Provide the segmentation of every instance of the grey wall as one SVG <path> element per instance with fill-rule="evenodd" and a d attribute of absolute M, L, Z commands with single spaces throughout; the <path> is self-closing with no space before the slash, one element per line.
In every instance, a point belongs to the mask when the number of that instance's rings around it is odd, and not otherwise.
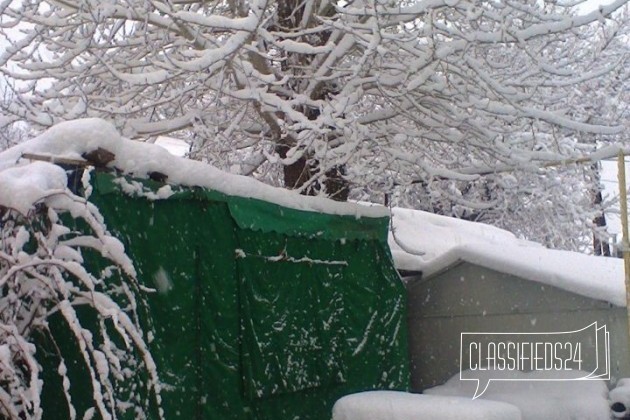
<path fill-rule="evenodd" d="M 527 280 L 464 262 L 460 262 L 426 279 L 407 279 L 408 296 L 408 317 L 412 380 L 412 389 L 416 391 L 441 384 L 460 371 L 460 336 L 462 332 L 536 332 L 569 331 L 583 328 L 596 321 L 600 326 L 605 324 L 610 334 L 611 379 L 630 376 L 630 353 L 628 349 L 628 328 L 626 308 L 616 307 L 606 302 L 587 298 L 558 288 Z M 585 357 L 589 356 L 588 351 L 594 351 L 594 347 L 586 350 Z"/>

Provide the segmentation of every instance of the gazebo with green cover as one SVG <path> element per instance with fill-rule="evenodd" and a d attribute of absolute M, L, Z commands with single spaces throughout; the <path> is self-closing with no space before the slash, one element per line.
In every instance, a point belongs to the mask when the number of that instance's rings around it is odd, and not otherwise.
<path fill-rule="evenodd" d="M 355 392 L 378 389 L 409 389 L 405 291 L 392 262 L 387 242 L 388 218 L 330 214 L 293 209 L 259 199 L 232 196 L 202 188 L 173 187 L 175 192 L 166 199 L 149 199 L 150 194 L 125 193 L 123 185 L 142 185 L 143 191 L 157 191 L 163 184 L 146 180 L 138 181 L 105 172 L 94 172 L 90 200 L 98 207 L 108 227 L 124 244 L 137 269 L 139 283 L 156 291 L 141 296 L 151 318 L 152 340 L 149 345 L 163 383 L 161 395 L 164 419 L 330 419 L 333 403 L 342 396 Z M 43 399 L 51 418 L 68 418 L 62 403 L 56 411 L 59 389 L 45 374 Z M 85 389 L 71 389 L 72 400 L 80 407 L 81 393 L 91 396 L 89 380 Z"/>

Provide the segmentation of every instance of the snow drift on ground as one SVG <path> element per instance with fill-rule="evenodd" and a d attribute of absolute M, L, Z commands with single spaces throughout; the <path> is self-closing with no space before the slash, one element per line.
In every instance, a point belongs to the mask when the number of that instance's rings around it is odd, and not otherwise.
<path fill-rule="evenodd" d="M 609 392 L 609 399 L 613 413 L 615 418 L 629 418 L 625 416 L 630 416 L 630 378 L 621 378 L 616 384 L 615 388 Z"/>
<path fill-rule="evenodd" d="M 594 256 L 573 252 L 548 249 L 537 243 L 516 238 L 513 234 L 504 230 L 478 222 L 471 222 L 415 210 L 395 208 L 392 213 L 394 231 L 389 240 L 397 269 L 422 272 L 425 278 L 443 270 L 458 261 L 464 261 L 530 280 L 558 287 L 591 298 L 607 301 L 619 306 L 625 306 L 625 293 L 623 261 L 617 258 Z"/>
<path fill-rule="evenodd" d="M 391 391 L 371 391 L 346 396 L 337 401 L 333 409 L 333 420 L 462 420 L 521 420 L 519 408 L 506 403 L 484 400 L 473 400 L 469 398 L 415 394 Z"/>
<path fill-rule="evenodd" d="M 115 154 L 115 160 L 109 163 L 108 167 L 114 167 L 128 175 L 145 178 L 152 172 L 159 172 L 168 176 L 168 184 L 204 187 L 230 195 L 260 199 L 294 209 L 360 217 L 383 217 L 388 215 L 387 209 L 379 206 L 363 206 L 356 204 L 335 202 L 331 200 L 314 197 L 308 197 L 269 186 L 250 178 L 226 173 L 204 163 L 174 156 L 158 145 L 134 141 L 122 138 L 113 125 L 101 119 L 89 118 L 59 123 L 52 127 L 36 138 L 20 144 L 0 153 L 0 172 L 16 166 L 28 165 L 30 161 L 21 157 L 25 153 L 36 154 L 59 158 L 82 159 L 82 154 L 102 148 Z M 25 172 L 32 173 L 39 172 L 44 166 L 31 164 Z M 31 204 L 28 199 L 19 203 L 11 203 L 23 209 Z"/>
<path fill-rule="evenodd" d="M 608 390 L 605 381 L 597 380 L 580 380 L 558 381 L 563 373 L 559 371 L 533 371 L 528 373 L 516 371 L 477 371 L 476 376 L 483 384 L 493 378 L 509 378 L 513 380 L 492 381 L 480 399 L 509 403 L 520 409 L 523 420 L 605 420 L 610 418 L 610 410 L 608 400 Z M 422 391 L 427 395 L 434 396 L 455 396 L 473 398 L 477 385 L 476 381 L 461 381 L 458 373 L 442 385 Z M 557 379 L 552 382 L 548 379 Z M 589 374 L 585 371 L 584 376 Z"/>

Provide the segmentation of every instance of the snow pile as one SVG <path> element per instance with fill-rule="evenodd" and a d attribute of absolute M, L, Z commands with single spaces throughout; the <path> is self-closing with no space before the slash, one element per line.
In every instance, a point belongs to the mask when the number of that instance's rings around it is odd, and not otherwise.
<path fill-rule="evenodd" d="M 128 175 L 145 178 L 152 172 L 158 172 L 166 175 L 168 184 L 203 187 L 230 195 L 254 198 L 274 203 L 294 209 L 360 217 L 384 217 L 388 215 L 387 209 L 379 206 L 362 206 L 357 204 L 341 203 L 317 197 L 308 197 L 269 186 L 250 178 L 226 173 L 204 163 L 174 156 L 158 145 L 133 141 L 121 137 L 113 125 L 101 119 L 89 118 L 60 123 L 52 127 L 36 138 L 18 145 L 0 153 L 0 171 L 29 162 L 21 156 L 26 153 L 48 156 L 55 158 L 82 159 L 82 155 L 101 148 L 115 154 L 115 159 L 107 165 L 113 167 Z"/>
<path fill-rule="evenodd" d="M 549 371 L 535 371 L 529 372 L 509 371 L 476 371 L 476 377 L 483 383 L 495 378 L 502 378 L 501 381 L 492 381 L 483 395 L 477 401 L 481 399 L 508 403 L 519 408 L 522 415 L 522 420 L 604 420 L 610 418 L 610 410 L 608 400 L 608 391 L 605 381 L 599 380 L 561 380 L 563 372 L 568 375 L 573 372 Z M 461 381 L 458 373 L 443 385 L 422 391 L 427 395 L 436 396 L 466 397 L 470 398 L 474 395 L 477 385 L 476 381 Z M 567 377 L 576 377 L 575 372 Z M 585 371 L 584 376 L 589 374 Z"/>
<path fill-rule="evenodd" d="M 519 408 L 506 403 L 457 397 L 425 395 L 391 391 L 371 391 L 346 396 L 337 401 L 333 408 L 333 420 L 458 420 L 462 419 L 473 420 L 521 420 Z"/>
<path fill-rule="evenodd" d="M 530 280 L 557 287 L 591 298 L 607 301 L 619 306 L 625 306 L 625 293 L 623 261 L 617 258 L 597 257 L 574 252 L 548 249 L 537 243 L 519 239 L 509 232 L 481 223 L 476 223 L 415 210 L 395 208 L 392 212 L 394 231 L 390 236 L 389 241 L 396 266 L 400 270 L 421 271 L 425 278 L 440 271 L 459 261 L 464 261 Z"/>
<path fill-rule="evenodd" d="M 626 418 L 630 417 L 630 378 L 622 378 L 617 383 L 615 388 L 610 391 L 609 396 L 610 405 L 615 418 Z"/>
<path fill-rule="evenodd" d="M 24 215 L 26 215 L 32 207 L 33 203 L 36 203 L 55 192 L 63 191 L 66 187 L 67 183 L 67 179 L 65 171 L 61 168 L 53 164 L 41 162 L 35 162 L 24 166 L 6 169 L 0 172 L 0 205 L 7 208 L 13 209 Z"/>

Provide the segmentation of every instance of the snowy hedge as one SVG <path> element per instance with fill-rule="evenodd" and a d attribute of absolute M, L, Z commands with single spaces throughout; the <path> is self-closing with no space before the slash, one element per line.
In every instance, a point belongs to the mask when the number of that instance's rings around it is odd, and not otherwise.
<path fill-rule="evenodd" d="M 38 162 L 0 172 L 0 260 L 0 418 L 44 418 L 46 391 L 62 398 L 54 398 L 56 411 L 63 410 L 71 419 L 96 417 L 106 419 L 129 416 L 133 418 L 160 417 L 160 384 L 154 362 L 147 345 L 148 340 L 146 330 L 149 321 L 140 298 L 144 292 L 138 285 L 134 268 L 121 243 L 109 234 L 96 207 L 67 189 L 66 171 L 52 164 Z M 76 392 L 91 393 L 91 399 L 73 398 Z M 87 265 L 100 268 L 97 273 L 86 270 Z M 51 381 L 46 389 L 46 379 Z"/>

